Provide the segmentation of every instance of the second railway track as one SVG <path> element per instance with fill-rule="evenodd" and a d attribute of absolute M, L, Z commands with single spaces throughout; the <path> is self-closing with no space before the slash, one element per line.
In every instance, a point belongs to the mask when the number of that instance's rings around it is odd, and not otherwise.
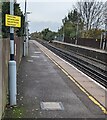
<path fill-rule="evenodd" d="M 93 64 L 93 60 L 88 60 L 88 57 L 87 59 L 82 57 L 79 55 L 63 50 L 59 48 L 56 48 L 56 47 L 45 42 L 41 42 L 42 46 L 43 45 L 52 51 L 59 56 L 75 66 L 76 67 L 89 76 L 102 85 L 106 88 L 107 88 L 107 74 L 106 65 L 102 64 L 103 65 L 99 64 L 101 65 L 100 67 L 98 62 L 97 62 Z M 102 66 L 104 67 L 101 67 Z"/>

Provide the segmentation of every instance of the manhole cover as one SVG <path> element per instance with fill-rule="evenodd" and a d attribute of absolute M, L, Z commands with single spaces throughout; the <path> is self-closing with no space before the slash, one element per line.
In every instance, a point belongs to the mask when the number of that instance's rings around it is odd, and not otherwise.
<path fill-rule="evenodd" d="M 44 110 L 64 110 L 64 108 L 61 102 L 41 102 L 41 109 Z"/>

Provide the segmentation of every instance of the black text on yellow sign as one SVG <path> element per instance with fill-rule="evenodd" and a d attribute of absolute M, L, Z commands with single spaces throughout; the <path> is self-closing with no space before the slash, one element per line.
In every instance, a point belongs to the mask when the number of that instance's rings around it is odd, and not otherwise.
<path fill-rule="evenodd" d="M 21 25 L 21 17 L 20 16 L 16 16 L 7 14 L 5 16 L 5 26 L 15 27 L 19 27 L 20 29 Z"/>

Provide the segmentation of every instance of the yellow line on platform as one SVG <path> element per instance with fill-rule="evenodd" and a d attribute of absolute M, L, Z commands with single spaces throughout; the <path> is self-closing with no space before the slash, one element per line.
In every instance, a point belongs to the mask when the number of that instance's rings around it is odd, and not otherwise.
<path fill-rule="evenodd" d="M 47 56 L 51 61 L 52 59 L 52 62 L 62 70 L 70 79 L 71 80 L 77 85 L 80 90 L 86 94 L 91 101 L 95 104 L 102 110 L 104 114 L 107 114 L 107 110 L 104 106 L 99 103 L 101 102 L 99 102 L 86 90 L 84 89 L 86 88 L 84 88 L 76 81 L 74 77 L 73 77 L 63 68 L 53 59 L 44 51 L 40 48 Z"/>

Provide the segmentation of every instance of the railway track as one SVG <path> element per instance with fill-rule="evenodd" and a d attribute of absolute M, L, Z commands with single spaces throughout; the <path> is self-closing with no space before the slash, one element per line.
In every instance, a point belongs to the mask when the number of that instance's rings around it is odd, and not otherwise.
<path fill-rule="evenodd" d="M 99 63 L 98 61 L 94 61 L 91 59 L 85 58 L 80 55 L 76 54 L 75 54 L 71 52 L 66 51 L 59 48 L 57 48 L 54 46 L 50 45 L 50 44 L 45 42 L 41 42 L 42 46 L 43 45 L 52 51 L 59 56 L 67 61 L 72 64 L 80 70 L 89 76 L 102 85 L 106 88 L 107 88 L 107 73 L 106 66 L 105 64 L 101 64 L 101 62 Z"/>

